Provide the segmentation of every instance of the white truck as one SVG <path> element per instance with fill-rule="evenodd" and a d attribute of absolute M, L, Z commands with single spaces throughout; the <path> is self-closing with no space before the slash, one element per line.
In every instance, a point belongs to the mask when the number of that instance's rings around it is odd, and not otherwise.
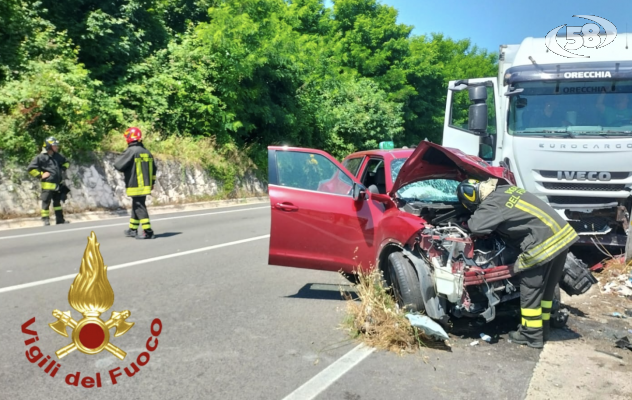
<path fill-rule="evenodd" d="M 468 154 L 477 154 L 491 164 L 508 167 L 514 174 L 518 184 L 546 201 L 572 225 L 581 237 L 579 245 L 602 244 L 616 256 L 625 249 L 627 261 L 632 257 L 632 229 L 630 222 L 632 202 L 632 49 L 632 34 L 618 34 L 613 42 L 602 48 L 582 48 L 580 53 L 590 58 L 567 58 L 551 52 L 545 44 L 545 38 L 525 38 L 520 45 L 500 45 L 498 77 L 452 80 L 448 90 L 442 146 L 458 148 Z"/>

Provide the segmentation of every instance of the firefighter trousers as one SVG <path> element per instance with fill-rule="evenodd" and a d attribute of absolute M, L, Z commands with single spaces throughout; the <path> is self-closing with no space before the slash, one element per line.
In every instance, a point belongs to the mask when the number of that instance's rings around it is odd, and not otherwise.
<path fill-rule="evenodd" d="M 136 231 L 141 224 L 144 231 L 152 231 L 151 226 L 145 202 L 146 202 L 146 196 L 136 196 L 132 198 L 132 207 L 129 228 Z"/>
<path fill-rule="evenodd" d="M 553 259 L 543 264 L 531 268 L 521 273 L 520 289 L 522 322 L 519 331 L 531 341 L 543 341 L 543 324 L 548 324 L 550 319 L 550 315 L 555 293 L 555 289 L 561 278 L 566 260 L 568 251 L 567 249 Z"/>
<path fill-rule="evenodd" d="M 52 200 L 55 215 L 56 219 L 56 223 L 63 223 L 64 221 L 63 212 L 61 204 L 61 193 L 58 191 L 46 190 L 41 191 L 41 215 L 42 219 L 47 220 L 50 218 L 50 212 L 49 208 Z"/>

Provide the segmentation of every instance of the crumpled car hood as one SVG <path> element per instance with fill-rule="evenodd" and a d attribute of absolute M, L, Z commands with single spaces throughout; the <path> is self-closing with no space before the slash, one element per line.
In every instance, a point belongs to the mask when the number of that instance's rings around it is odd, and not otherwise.
<path fill-rule="evenodd" d="M 515 179 L 512 173 L 503 167 L 493 167 L 477 156 L 466 154 L 457 149 L 445 147 L 423 140 L 403 165 L 389 194 L 393 196 L 398 190 L 407 185 L 419 181 L 433 179 L 448 179 L 460 181 L 470 178 L 481 180 L 492 178 L 499 178 L 499 184 L 515 184 Z"/>

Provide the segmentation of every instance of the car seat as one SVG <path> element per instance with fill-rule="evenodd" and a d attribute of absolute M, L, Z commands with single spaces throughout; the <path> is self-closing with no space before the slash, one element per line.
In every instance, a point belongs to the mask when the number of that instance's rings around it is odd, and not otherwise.
<path fill-rule="evenodd" d="M 375 185 L 377 188 L 380 194 L 386 194 L 386 182 L 385 171 L 383 165 L 376 170 L 375 177 Z"/>

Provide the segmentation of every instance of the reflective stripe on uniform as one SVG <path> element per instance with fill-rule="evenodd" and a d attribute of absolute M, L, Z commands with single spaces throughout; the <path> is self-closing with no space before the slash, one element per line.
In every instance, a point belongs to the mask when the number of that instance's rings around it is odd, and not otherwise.
<path fill-rule="evenodd" d="M 543 300 L 541 301 L 542 315 L 542 321 L 546 321 L 550 320 L 550 313 L 553 303 L 553 301 L 547 301 Z"/>
<path fill-rule="evenodd" d="M 528 328 L 541 328 L 543 327 L 543 323 L 541 319 L 535 320 L 528 320 L 524 318 L 522 318 L 522 326 Z"/>
<path fill-rule="evenodd" d="M 35 169 L 34 169 L 30 171 L 29 170 L 29 174 L 34 177 L 38 177 L 41 176 L 42 173 L 39 171 Z"/>
<path fill-rule="evenodd" d="M 142 169 L 142 163 L 143 159 L 138 158 L 136 160 L 135 158 L 136 170 L 138 188 L 140 189 L 145 187 L 144 183 L 144 179 Z"/>
<path fill-rule="evenodd" d="M 138 226 L 140 225 L 131 223 L 130 222 L 129 227 L 130 229 L 134 230 L 138 229 Z"/>
<path fill-rule="evenodd" d="M 55 212 L 56 211 L 60 211 L 62 210 L 62 206 L 56 206 L 58 207 L 54 207 Z"/>
<path fill-rule="evenodd" d="M 528 268 L 541 262 L 554 254 L 577 237 L 577 235 L 573 228 L 568 223 L 563 229 L 538 246 L 524 253 L 520 256 L 521 262 L 520 268 Z"/>
<path fill-rule="evenodd" d="M 531 317 L 537 317 L 541 315 L 542 313 L 542 308 L 532 309 L 528 309 L 522 308 L 521 310 L 522 316 Z"/>
<path fill-rule="evenodd" d="M 146 187 L 134 188 L 127 188 L 125 193 L 129 196 L 143 196 L 151 194 L 151 187 L 149 186 L 144 186 Z"/>
<path fill-rule="evenodd" d="M 54 190 L 57 188 L 57 184 L 49 182 L 41 182 L 41 188 L 44 190 Z"/>
<path fill-rule="evenodd" d="M 523 200 L 519 200 L 515 207 L 536 217 L 551 229 L 555 233 L 559 232 L 561 228 L 557 222 L 551 217 L 549 215 L 538 208 L 528 203 Z"/>
<path fill-rule="evenodd" d="M 148 224 L 143 224 L 142 226 L 144 230 L 151 230 L 151 226 L 148 222 Z"/>
<path fill-rule="evenodd" d="M 48 210 L 41 210 L 41 216 L 44 217 L 49 217 L 50 215 L 50 211 Z"/>

